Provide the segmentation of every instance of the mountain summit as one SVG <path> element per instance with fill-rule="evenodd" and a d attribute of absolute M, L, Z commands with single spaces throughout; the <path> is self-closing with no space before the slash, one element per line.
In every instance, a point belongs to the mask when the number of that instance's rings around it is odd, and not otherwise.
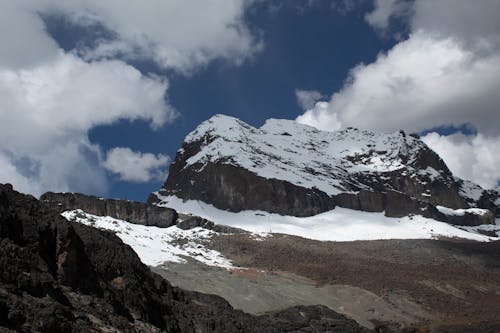
<path fill-rule="evenodd" d="M 290 120 L 268 119 L 261 128 L 255 128 L 236 118 L 222 115 L 216 115 L 201 124 L 185 138 L 184 142 L 169 170 L 169 176 L 162 188 L 150 196 L 150 202 L 160 202 L 162 196 L 176 196 L 183 199 L 204 201 L 218 208 L 232 211 L 251 210 L 260 210 L 286 215 L 309 216 L 330 210 L 337 206 L 359 210 L 378 212 L 385 211 L 386 216 L 402 216 L 410 214 L 418 214 L 446 221 L 443 211 L 435 208 L 440 205 L 453 209 L 466 209 L 472 207 L 486 208 L 495 211 L 498 193 L 484 190 L 478 186 L 454 177 L 442 159 L 414 134 L 408 135 L 403 131 L 386 134 L 352 128 L 332 132 L 324 131 Z"/>

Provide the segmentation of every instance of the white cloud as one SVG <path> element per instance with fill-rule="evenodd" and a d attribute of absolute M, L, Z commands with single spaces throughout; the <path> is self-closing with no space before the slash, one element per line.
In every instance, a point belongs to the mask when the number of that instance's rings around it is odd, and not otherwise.
<path fill-rule="evenodd" d="M 462 41 L 469 47 L 479 48 L 484 47 L 489 48 L 493 46 L 497 49 L 500 44 L 500 21 L 497 16 L 500 11 L 500 1 L 494 0 L 468 1 L 470 0 L 419 0 L 414 3 L 414 11 L 415 15 L 412 17 L 411 24 L 413 31 L 424 30 L 437 36 L 444 37 L 452 37 Z"/>
<path fill-rule="evenodd" d="M 6 156 L 1 150 L 0 152 L 0 183 L 10 183 L 15 185 L 15 189 L 22 192 L 27 193 L 32 193 L 38 195 L 44 191 L 40 188 L 40 184 L 25 176 L 20 173 L 17 168 L 12 162 L 10 156 Z"/>
<path fill-rule="evenodd" d="M 365 20 L 376 29 L 382 32 L 389 28 L 390 22 L 391 17 L 404 17 L 410 15 L 412 5 L 411 1 L 405 0 L 375 0 L 375 5 L 373 11 L 365 15 Z"/>
<path fill-rule="evenodd" d="M 329 131 L 330 122 L 326 118 L 337 118 L 345 126 L 350 126 L 387 131 L 393 131 L 401 128 L 411 131 L 419 131 L 441 125 L 460 125 L 468 122 L 474 125 L 481 131 L 491 133 L 499 130 L 500 114 L 497 107 L 500 103 L 499 89 L 500 85 L 500 55 L 495 54 L 483 57 L 478 57 L 454 39 L 436 39 L 422 32 L 416 32 L 407 40 L 398 44 L 386 54 L 381 54 L 374 63 L 358 66 L 353 69 L 342 90 L 332 95 L 327 108 L 306 111 L 307 118 L 313 120 L 308 123 Z M 305 116 L 298 119 L 304 123 Z"/>
<path fill-rule="evenodd" d="M 380 54 L 373 63 L 359 65 L 352 69 L 341 90 L 333 94 L 328 102 L 318 102 L 314 108 L 306 109 L 304 114 L 296 120 L 326 130 L 335 130 L 341 125 L 388 131 L 403 129 L 410 131 L 419 131 L 440 126 L 471 124 L 476 128 L 482 137 L 500 138 L 500 113 L 498 107 L 500 100 L 500 23 L 496 14 L 500 11 L 500 2 L 487 0 L 476 2 L 461 0 L 446 0 L 440 1 L 416 0 L 409 9 L 405 7 L 409 3 L 398 1 L 376 1 L 374 11 L 366 16 L 366 20 L 378 29 L 388 29 L 390 17 L 397 17 L 407 12 L 413 15 L 408 21 L 411 33 L 407 39 L 398 43 L 385 54 Z M 466 175 L 483 184 L 493 183 L 480 176 L 480 172 L 470 172 Z M 485 162 L 494 151 L 489 149 L 475 163 Z M 444 154 L 444 160 L 448 162 L 452 154 Z M 463 156 L 463 164 L 471 162 Z"/>
<path fill-rule="evenodd" d="M 169 161 L 170 160 L 168 156 L 160 154 L 155 155 L 150 153 L 135 152 L 128 148 L 117 147 L 108 151 L 106 159 L 103 164 L 105 168 L 119 175 L 122 180 L 137 182 L 148 182 L 152 180 L 163 180 L 166 175 L 166 168 Z"/>
<path fill-rule="evenodd" d="M 63 2 L 56 0 L 45 0 L 44 12 L 62 12 L 72 18 L 76 23 L 84 24 L 97 22 L 116 34 L 117 39 L 110 41 L 104 41 L 95 49 L 86 50 L 86 58 L 112 57 L 119 54 L 129 58 L 151 58 L 163 67 L 189 71 L 214 59 L 223 58 L 239 63 L 261 49 L 261 44 L 250 32 L 244 21 L 244 10 L 253 2 L 248 0 L 172 0 L 120 1 L 78 0 Z"/>
<path fill-rule="evenodd" d="M 61 53 L 53 61 L 27 70 L 18 70 L 0 69 L 0 117 L 1 121 L 0 142 L 7 143 L 10 148 L 23 150 L 30 149 L 35 150 L 53 145 L 62 138 L 85 134 L 91 128 L 98 125 L 110 124 L 119 119 L 138 119 L 149 120 L 154 128 L 174 119 L 176 112 L 165 104 L 164 97 L 167 86 L 167 82 L 156 77 L 145 77 L 136 69 L 120 61 L 104 61 L 88 63 L 73 55 Z"/>
<path fill-rule="evenodd" d="M 443 136 L 436 133 L 430 133 L 421 138 L 425 143 L 439 154 L 446 162 L 451 171 L 456 175 L 464 179 L 472 180 L 485 188 L 494 188 L 500 178 L 500 154 L 498 154 L 500 145 L 500 137 L 487 137 L 481 134 L 473 136 L 468 136 L 461 134 L 455 134 L 447 136 Z"/>
<path fill-rule="evenodd" d="M 251 2 L 247 0 L 227 1 L 223 0 L 121 1 L 76 0 L 72 1 L 40 0 L 21 0 L 17 1 L 0 1 L 0 181 L 13 183 L 16 188 L 37 195 L 45 191 L 80 191 L 100 194 L 107 190 L 106 171 L 102 165 L 101 148 L 89 142 L 88 131 L 96 126 L 111 124 L 119 120 L 145 120 L 155 129 L 174 119 L 177 113 L 166 103 L 167 79 L 154 76 L 146 76 L 125 62 L 111 59 L 118 54 L 124 59 L 156 60 L 162 67 L 188 72 L 193 71 L 214 59 L 220 58 L 240 63 L 258 51 L 262 45 L 250 33 L 244 22 L 244 11 Z M 97 41 L 97 48 L 64 52 L 48 34 L 39 13 L 46 15 L 61 15 L 79 25 L 99 24 L 117 36 L 113 41 Z M 145 178 L 139 174 L 132 175 L 122 172 L 122 178 L 137 181 Z M 141 160 L 152 161 L 149 154 L 143 154 Z M 154 161 L 163 162 L 165 157 L 160 155 Z"/>
<path fill-rule="evenodd" d="M 58 54 L 58 48 L 57 44 L 51 37 L 47 35 L 43 21 L 36 13 L 36 9 L 35 2 L 31 2 L 21 0 L 17 1 L 0 1 L 0 67 L 5 66 L 9 68 L 16 68 L 31 67 L 51 59 Z"/>
<path fill-rule="evenodd" d="M 296 121 L 300 123 L 305 124 L 316 127 L 316 128 L 331 131 L 339 130 L 343 127 L 342 124 L 337 117 L 337 114 L 330 112 L 330 106 L 328 102 L 319 101 L 315 103 L 313 107 L 309 109 L 303 114 L 297 117 Z"/>
<path fill-rule="evenodd" d="M 0 171 L 0 179 L 21 187 L 26 191 L 37 195 L 46 190 L 70 191 L 69 190 L 104 192 L 106 188 L 104 172 L 99 166 L 98 147 L 93 147 L 87 140 L 88 131 L 95 126 L 110 124 L 120 119 L 142 119 L 150 122 L 152 127 L 157 127 L 174 118 L 176 113 L 165 104 L 164 97 L 167 84 L 163 79 L 144 77 L 134 68 L 119 61 L 104 61 L 88 63 L 73 55 L 61 52 L 53 61 L 28 69 L 0 69 L 0 152 L 3 158 L 2 163 L 10 167 Z M 22 161 L 36 167 L 32 170 L 28 170 L 15 161 Z M 16 167 L 16 174 L 11 173 L 12 167 Z"/>
<path fill-rule="evenodd" d="M 307 109 L 314 107 L 317 101 L 321 100 L 323 97 L 321 93 L 317 91 L 311 90 L 299 90 L 298 88 L 295 92 L 296 97 L 299 104 L 302 108 Z"/>

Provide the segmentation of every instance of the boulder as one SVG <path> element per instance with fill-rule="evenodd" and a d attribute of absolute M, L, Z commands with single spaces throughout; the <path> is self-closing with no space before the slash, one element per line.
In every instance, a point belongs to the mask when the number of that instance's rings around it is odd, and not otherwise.
<path fill-rule="evenodd" d="M 482 214 L 473 213 L 469 212 L 465 212 L 460 215 L 446 215 L 445 220 L 448 223 L 456 225 L 465 226 L 476 226 L 488 224 L 495 224 L 495 215 L 491 211 L 487 210 Z"/>
<path fill-rule="evenodd" d="M 249 233 L 243 229 L 222 225 L 216 224 L 213 222 L 198 216 L 187 216 L 183 219 L 180 219 L 176 225 L 179 229 L 187 230 L 199 227 L 221 233 L 234 234 Z"/>

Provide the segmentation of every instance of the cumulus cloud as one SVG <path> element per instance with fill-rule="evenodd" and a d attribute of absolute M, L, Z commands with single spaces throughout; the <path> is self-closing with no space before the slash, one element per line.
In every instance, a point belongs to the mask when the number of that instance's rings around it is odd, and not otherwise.
<path fill-rule="evenodd" d="M 412 6 L 412 2 L 408 0 L 375 0 L 375 5 L 373 11 L 365 15 L 365 20 L 376 29 L 383 32 L 389 28 L 390 24 L 390 18 L 396 18 L 405 17 L 411 14 Z"/>
<path fill-rule="evenodd" d="M 16 70 L 0 68 L 0 148 L 3 164 L 9 167 L 0 171 L 0 181 L 13 182 L 28 192 L 39 195 L 43 190 L 102 192 L 106 190 L 106 182 L 103 170 L 99 168 L 98 149 L 90 144 L 86 135 L 91 128 L 100 125 L 111 124 L 119 119 L 142 119 L 150 122 L 152 127 L 157 127 L 175 118 L 176 112 L 165 104 L 164 97 L 167 84 L 163 79 L 144 77 L 134 68 L 120 61 L 105 61 L 88 63 L 73 55 L 60 52 L 58 56 L 50 62 L 31 69 Z M 11 173 L 15 167 L 16 174 Z"/>
<path fill-rule="evenodd" d="M 171 68 L 183 71 L 190 71 L 197 66 L 204 65 L 213 59 L 222 58 L 238 63 L 258 52 L 262 46 L 261 42 L 252 35 L 244 21 L 244 10 L 253 2 L 246 0 L 210 0 L 182 0 L 160 1 L 155 0 L 139 1 L 120 1 L 78 0 L 63 2 L 56 0 L 44 0 L 46 5 L 41 10 L 52 12 L 57 11 L 66 15 L 75 23 L 83 25 L 99 23 L 114 33 L 117 38 L 110 40 L 102 40 L 95 49 L 80 50 L 87 59 L 98 59 L 120 55 L 129 58 L 150 58 L 165 68 Z"/>
<path fill-rule="evenodd" d="M 500 178 L 500 156 L 498 153 L 500 145 L 500 137 L 488 137 L 481 134 L 473 136 L 467 136 L 461 133 L 445 136 L 432 132 L 421 138 L 424 142 L 441 156 L 446 162 L 451 171 L 456 175 L 464 179 L 473 180 L 478 184 L 485 188 L 494 188 Z"/>
<path fill-rule="evenodd" d="M 472 124 L 483 137 L 500 137 L 500 112 L 498 112 L 500 83 L 500 24 L 495 14 L 500 11 L 500 3 L 496 1 L 484 1 L 478 2 L 447 0 L 439 1 L 417 0 L 413 2 L 395 1 L 376 1 L 374 11 L 366 16 L 366 20 L 378 29 L 389 29 L 390 18 L 405 12 L 411 13 L 408 23 L 412 31 L 407 39 L 398 43 L 386 53 L 381 53 L 373 63 L 359 65 L 352 69 L 342 89 L 334 93 L 327 102 L 318 102 L 315 107 L 306 109 L 296 120 L 326 130 L 335 130 L 341 125 L 388 131 L 403 129 L 417 132 L 440 126 L 459 126 L 465 123 Z M 478 172 L 467 174 L 475 181 L 492 184 L 480 178 Z M 483 157 L 479 162 L 487 160 Z M 463 163 L 471 162 L 464 159 Z M 405 8 L 411 4 L 411 9 Z"/>
<path fill-rule="evenodd" d="M 36 7 L 34 2 L 18 1 L 0 1 L 0 66 L 5 66 L 11 68 L 15 68 L 32 67 L 51 59 L 58 54 L 58 48 L 57 44 L 51 37 L 47 35 L 43 21 L 36 13 Z"/>
<path fill-rule="evenodd" d="M 136 152 L 128 148 L 118 147 L 108 151 L 106 159 L 103 164 L 105 168 L 114 173 L 118 174 L 122 180 L 136 182 L 148 182 L 152 180 L 163 180 L 166 175 L 166 166 L 170 159 L 167 155 Z"/>
<path fill-rule="evenodd" d="M 342 90 L 332 95 L 327 108 L 313 109 L 306 111 L 307 117 L 315 121 L 316 125 L 328 131 L 330 122 L 324 121 L 329 117 L 337 117 L 343 125 L 391 131 L 401 128 L 411 131 L 419 131 L 441 125 L 459 125 L 465 123 L 473 123 L 479 130 L 491 133 L 497 131 L 500 115 L 497 111 L 500 104 L 500 96 L 498 92 L 500 85 L 500 55 L 494 54 L 479 58 L 472 52 L 466 49 L 457 41 L 451 38 L 437 40 L 422 32 L 416 32 L 407 40 L 398 44 L 386 54 L 381 54 L 374 63 L 356 66 L 351 72 Z M 304 121 L 304 117 L 300 117 L 298 121 Z"/>
<path fill-rule="evenodd" d="M 141 120 L 149 122 L 154 130 L 174 120 L 177 113 L 165 100 L 169 80 L 157 76 L 141 74 L 138 70 L 124 62 L 112 58 L 151 60 L 166 68 L 186 72 L 192 71 L 219 57 L 239 64 L 259 50 L 261 45 L 244 24 L 243 15 L 246 8 L 251 2 L 246 0 L 226 1 L 222 0 L 204 1 L 111 1 L 85 0 L 64 1 L 48 0 L 1 1 L 0 9 L 0 182 L 11 182 L 20 190 L 38 195 L 45 191 L 75 191 L 102 193 L 107 190 L 106 166 L 113 160 L 103 160 L 100 147 L 88 140 L 88 130 L 101 125 L 109 125 L 119 120 Z M 91 45 L 76 42 L 78 49 L 64 52 L 47 32 L 41 15 L 46 18 L 52 15 L 61 15 L 76 25 L 87 27 L 99 25 L 110 32 L 111 39 L 95 40 Z M 155 173 L 155 164 L 165 166 L 165 156 L 136 153 L 139 162 L 132 164 L 136 173 L 119 172 L 123 179 L 141 181 L 147 178 L 136 169 L 142 165 L 144 173 Z"/>
<path fill-rule="evenodd" d="M 297 99 L 297 101 L 302 108 L 306 109 L 314 107 L 317 101 L 321 100 L 323 97 L 321 93 L 317 91 L 311 90 L 300 90 L 298 89 L 294 91 Z"/>

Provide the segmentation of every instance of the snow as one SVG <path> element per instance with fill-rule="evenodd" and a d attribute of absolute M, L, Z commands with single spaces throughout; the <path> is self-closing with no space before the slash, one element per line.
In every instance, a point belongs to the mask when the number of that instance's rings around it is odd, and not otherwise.
<path fill-rule="evenodd" d="M 186 262 L 185 257 L 189 257 L 208 265 L 226 268 L 232 268 L 233 266 L 229 260 L 224 257 L 218 252 L 205 247 L 204 241 L 208 240 L 217 233 L 213 231 L 197 227 L 189 230 L 183 230 L 174 226 L 167 228 L 160 228 L 152 226 L 146 226 L 134 224 L 107 216 L 98 216 L 87 213 L 81 210 L 72 210 L 61 213 L 68 221 L 80 223 L 97 228 L 112 231 L 125 243 L 132 247 L 144 264 L 151 266 L 156 266 L 166 262 Z"/>
<path fill-rule="evenodd" d="M 399 132 L 389 134 L 379 133 L 351 128 L 332 132 L 324 131 L 290 120 L 268 119 L 261 128 L 255 128 L 236 118 L 222 115 L 216 115 L 201 124 L 185 138 L 186 143 L 197 141 L 203 142 L 201 151 L 187 159 L 186 167 L 201 164 L 200 169 L 209 162 L 230 164 L 242 167 L 264 178 L 285 180 L 302 187 L 316 188 L 330 195 L 351 191 L 353 185 L 360 188 L 368 188 L 367 185 L 360 184 L 351 175 L 359 173 L 382 173 L 398 170 L 419 176 L 427 176 L 433 178 L 441 176 L 435 169 L 428 168 L 418 173 L 411 167 L 411 163 L 419 150 L 427 148 L 423 142 L 411 136 L 406 136 Z"/>
<path fill-rule="evenodd" d="M 200 201 L 183 200 L 175 196 L 159 196 L 161 200 L 160 206 L 171 207 L 180 212 L 189 213 L 203 217 L 216 223 L 235 227 L 258 233 L 283 233 L 313 239 L 325 241 L 343 241 L 393 239 L 432 239 L 441 237 L 464 238 L 479 241 L 486 241 L 498 239 L 463 230 L 448 224 L 419 216 L 412 216 L 400 218 L 392 218 L 386 217 L 381 213 L 372 213 L 353 210 L 338 207 L 331 211 L 309 217 L 284 216 L 261 211 L 244 211 L 236 213 L 218 209 L 213 206 Z"/>
<path fill-rule="evenodd" d="M 459 216 L 463 216 L 467 213 L 483 216 L 482 215 L 489 213 L 489 210 L 485 209 L 476 208 L 460 209 L 453 209 L 446 207 L 437 205 L 436 208 L 442 213 L 446 215 Z"/>
<path fill-rule="evenodd" d="M 474 232 L 479 233 L 479 230 L 487 231 L 491 232 L 495 232 L 498 238 L 500 238 L 500 219 L 496 219 L 495 221 L 495 225 L 491 225 L 471 226 L 466 226 L 460 227 L 463 229 L 470 232 Z"/>
<path fill-rule="evenodd" d="M 424 176 L 427 176 L 433 181 L 440 176 L 440 173 L 432 167 L 428 166 L 426 169 L 422 170 L 418 170 L 417 173 Z"/>
<path fill-rule="evenodd" d="M 463 180 L 455 176 L 455 180 L 461 184 L 459 192 L 465 198 L 475 202 L 479 200 L 484 190 L 482 187 L 472 182 L 467 180 Z"/>

